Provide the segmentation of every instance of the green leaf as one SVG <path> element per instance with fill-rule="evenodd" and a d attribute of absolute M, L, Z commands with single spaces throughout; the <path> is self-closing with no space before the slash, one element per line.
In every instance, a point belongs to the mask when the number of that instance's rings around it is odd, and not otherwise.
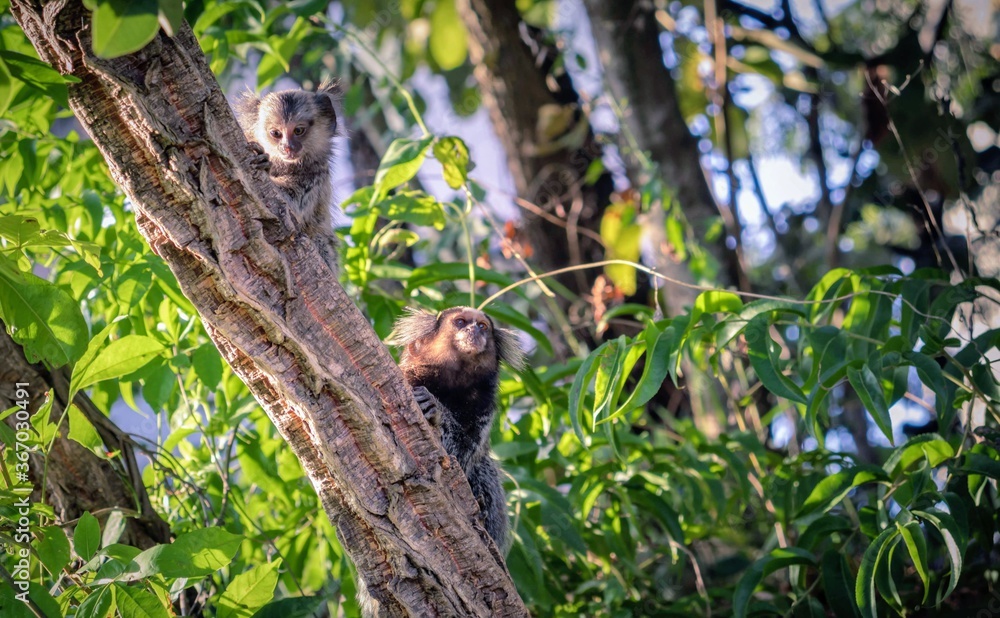
<path fill-rule="evenodd" d="M 101 58 L 114 58 L 140 50 L 153 40 L 159 29 L 158 13 L 159 7 L 156 0 L 100 0 L 92 18 L 93 44 L 94 53 Z"/>
<path fill-rule="evenodd" d="M 583 409 L 583 401 L 586 390 L 598 368 L 598 361 L 608 353 L 609 342 L 600 346 L 588 356 L 577 371 L 569 393 L 568 402 L 568 412 L 575 432 L 581 443 L 585 445 L 589 443 L 583 432 L 580 420 Z"/>
<path fill-rule="evenodd" d="M 636 209 L 633 203 L 617 203 L 607 207 L 602 216 L 600 224 L 600 234 L 605 246 L 605 258 L 637 262 L 641 253 L 641 244 L 644 231 L 643 227 L 636 223 Z M 626 296 L 634 294 L 637 288 L 637 271 L 633 266 L 626 264 L 609 264 L 604 267 L 605 273 Z"/>
<path fill-rule="evenodd" d="M 220 2 L 209 5 L 207 9 L 199 15 L 193 26 L 194 33 L 200 37 L 210 26 L 214 24 L 225 15 L 243 8 L 256 9 L 251 2 Z"/>
<path fill-rule="evenodd" d="M 744 307 L 742 300 L 734 293 L 726 291 L 716 290 L 710 290 L 701 293 L 696 299 L 691 312 L 691 319 L 689 323 L 689 327 L 693 327 L 696 325 L 703 314 L 720 313 L 736 313 L 741 311 Z"/>
<path fill-rule="evenodd" d="M 455 0 L 438 0 L 430 17 L 430 23 L 428 45 L 428 50 L 432 59 L 443 71 L 447 71 L 458 68 L 465 62 L 468 48 L 468 35 L 464 25 L 456 9 Z"/>
<path fill-rule="evenodd" d="M 2 54 L 0 54 L 0 116 L 4 116 L 7 112 L 12 102 L 20 89 L 21 88 L 15 86 L 12 76 L 4 61 Z M 0 186 L 3 185 L 2 179 L 0 179 Z"/>
<path fill-rule="evenodd" d="M 797 542 L 797 546 L 810 551 L 814 550 L 823 540 L 827 540 L 835 533 L 848 533 L 854 531 L 855 527 L 853 523 L 845 517 L 837 515 L 824 515 L 813 521 L 799 537 Z"/>
<path fill-rule="evenodd" d="M 25 356 L 31 364 L 45 359 L 54 369 L 78 359 L 86 347 L 87 326 L 77 302 L 61 288 L 30 274 L 17 271 L 7 260 L 0 258 L 0 317 L 14 341 L 23 347 Z"/>
<path fill-rule="evenodd" d="M 125 308 L 123 313 L 127 313 L 131 308 L 136 306 L 145 296 L 152 284 L 152 270 L 143 262 L 126 269 L 116 281 L 116 296 L 119 303 Z"/>
<path fill-rule="evenodd" d="M 896 476 L 911 469 L 919 461 L 925 459 L 931 469 L 956 456 L 954 448 L 939 435 L 932 433 L 918 435 L 910 439 L 902 446 L 894 451 L 883 465 L 883 469 L 891 475 Z"/>
<path fill-rule="evenodd" d="M 994 479 L 1000 480 L 1000 462 L 986 454 L 974 452 L 970 452 L 965 455 L 962 465 L 958 468 L 964 473 L 988 476 Z"/>
<path fill-rule="evenodd" d="M 195 349 L 191 355 L 192 365 L 198 378 L 206 389 L 213 392 L 217 387 L 221 379 L 223 371 L 222 360 L 217 348 L 210 341 Z"/>
<path fill-rule="evenodd" d="M 443 205 L 434 198 L 420 191 L 401 191 L 375 204 L 376 208 L 381 215 L 390 220 L 408 222 L 416 225 L 431 226 L 439 230 L 443 230 L 446 223 L 445 213 Z"/>
<path fill-rule="evenodd" d="M 381 199 L 391 190 L 399 186 L 413 178 L 421 167 L 426 156 L 427 150 L 433 141 L 432 135 L 420 140 L 396 139 L 391 143 L 376 172 L 374 184 L 376 199 Z"/>
<path fill-rule="evenodd" d="M 274 595 L 274 590 L 278 580 L 278 569 L 281 563 L 280 559 L 256 567 L 233 578 L 219 599 L 216 614 L 217 618 L 250 618 L 255 612 L 273 599 Z"/>
<path fill-rule="evenodd" d="M 0 65 L 5 66 L 10 76 L 43 93 L 54 100 L 63 107 L 68 107 L 68 99 L 66 83 L 76 83 L 80 80 L 73 76 L 64 76 L 47 64 L 33 57 L 4 49 L 0 53 Z"/>
<path fill-rule="evenodd" d="M 470 158 L 468 149 L 464 141 L 457 137 L 445 137 L 438 140 L 434 145 L 433 151 L 435 157 L 443 167 L 443 176 L 447 184 L 454 189 L 460 188 L 467 179 Z"/>
<path fill-rule="evenodd" d="M 827 600 L 835 616 L 842 618 L 860 618 L 860 614 L 854 598 L 855 581 L 844 555 L 833 549 L 828 549 L 824 554 L 821 561 L 823 588 Z"/>
<path fill-rule="evenodd" d="M 888 568 L 888 564 L 883 564 L 883 559 L 892 545 L 891 541 L 898 541 L 899 529 L 890 526 L 881 532 L 865 551 L 859 570 L 855 590 L 855 598 L 863 618 L 878 618 L 876 594 L 876 571 L 882 563 L 882 568 Z"/>
<path fill-rule="evenodd" d="M 88 596 L 82 601 L 75 615 L 75 618 L 105 618 L 114 611 L 112 605 L 114 596 L 111 584 L 92 587 Z"/>
<path fill-rule="evenodd" d="M 169 618 L 173 612 L 168 612 L 161 601 L 153 594 L 137 586 L 129 586 L 116 582 L 115 586 L 117 606 L 122 618 Z"/>
<path fill-rule="evenodd" d="M 69 407 L 68 413 L 69 421 L 69 426 L 68 437 L 77 442 L 92 452 L 99 457 L 107 459 L 104 443 L 94 427 L 74 402 Z"/>
<path fill-rule="evenodd" d="M 643 368 L 643 373 L 628 399 L 613 413 L 612 417 L 617 417 L 629 411 L 643 406 L 658 393 L 668 373 L 673 353 L 678 345 L 676 332 L 672 327 L 661 332 L 653 326 L 647 328 L 644 334 L 646 342 L 645 364 Z"/>
<path fill-rule="evenodd" d="M 847 369 L 848 380 L 871 415 L 877 425 L 886 437 L 890 444 L 894 444 L 891 419 L 882 387 L 878 378 L 866 364 L 859 369 L 850 365 Z"/>
<path fill-rule="evenodd" d="M 75 368 L 70 390 L 78 391 L 98 382 L 122 376 L 137 370 L 164 351 L 163 345 L 153 337 L 133 334 L 124 336 L 104 346 L 89 365 Z"/>
<path fill-rule="evenodd" d="M 727 316 L 720 325 L 715 335 L 717 348 L 722 348 L 728 345 L 738 334 L 744 330 L 750 320 L 759 315 L 776 311 L 795 314 L 803 317 L 807 315 L 801 306 L 790 301 L 770 300 L 758 300 L 747 304 L 740 310 L 738 315 Z"/>
<path fill-rule="evenodd" d="M 153 572 L 157 572 L 168 578 L 196 577 L 210 574 L 229 564 L 239 548 L 243 540 L 242 536 L 232 534 L 219 527 L 213 527 L 195 530 L 180 536 L 171 544 L 151 548 L 157 551 L 151 555 L 149 562 Z M 143 554 L 152 551 L 147 549 Z"/>
<path fill-rule="evenodd" d="M 733 606 L 735 618 L 744 618 L 748 615 L 747 610 L 754 591 L 763 578 L 779 569 L 797 565 L 815 566 L 816 562 L 812 554 L 802 549 L 794 547 L 776 549 L 754 563 L 741 578 L 733 595 Z"/>
<path fill-rule="evenodd" d="M 89 561 L 100 547 L 100 527 L 96 518 L 87 511 L 80 518 L 75 529 L 73 545 L 76 552 L 84 561 Z"/>
<path fill-rule="evenodd" d="M 105 523 L 102 535 L 101 544 L 103 549 L 116 544 L 121 537 L 125 530 L 127 520 L 121 510 L 116 509 L 111 511 L 107 520 Z"/>
<path fill-rule="evenodd" d="M 168 36 L 172 37 L 179 31 L 183 24 L 184 20 L 184 11 L 183 0 L 158 0 L 158 22 L 164 31 Z"/>
<path fill-rule="evenodd" d="M 321 595 L 311 596 L 288 597 L 269 603 L 254 614 L 254 618 L 311 618 L 325 601 L 325 597 Z"/>
<path fill-rule="evenodd" d="M 950 577 L 948 586 L 941 598 L 949 596 L 957 585 L 962 571 L 964 550 L 966 546 L 966 540 L 961 533 L 958 525 L 951 515 L 937 509 L 929 509 L 922 511 L 913 509 L 912 514 L 930 524 L 939 532 L 944 542 L 946 550 L 951 566 Z"/>
<path fill-rule="evenodd" d="M 926 543 L 920 524 L 915 520 L 911 520 L 904 524 L 896 522 L 897 527 L 924 588 L 922 603 L 926 605 L 930 589 L 929 567 Z"/>
<path fill-rule="evenodd" d="M 623 364 L 630 350 L 626 337 L 622 335 L 616 340 L 610 343 L 607 349 L 609 353 L 601 357 L 595 377 L 595 400 L 591 418 L 591 431 L 595 429 L 598 424 L 614 420 L 609 415 L 611 408 L 616 402 L 616 397 L 619 392 L 619 385 L 623 374 L 629 373 L 623 369 Z"/>
<path fill-rule="evenodd" d="M 876 465 L 861 464 L 826 477 L 815 486 L 795 517 L 800 518 L 818 510 L 824 513 L 837 504 L 848 494 L 851 489 L 868 482 L 879 482 L 889 484 L 891 480 L 884 470 Z"/>
<path fill-rule="evenodd" d="M 57 577 L 60 572 L 69 562 L 71 558 L 71 550 L 68 538 L 62 528 L 58 526 L 47 526 L 40 529 L 34 542 L 39 558 L 50 574 Z"/>
<path fill-rule="evenodd" d="M 745 332 L 751 364 L 759 379 L 769 391 L 778 396 L 788 399 L 797 403 L 806 404 L 807 400 L 801 389 L 790 379 L 782 374 L 776 362 L 773 350 L 777 345 L 772 339 L 769 332 L 770 323 L 766 314 L 762 314 L 752 318 Z"/>

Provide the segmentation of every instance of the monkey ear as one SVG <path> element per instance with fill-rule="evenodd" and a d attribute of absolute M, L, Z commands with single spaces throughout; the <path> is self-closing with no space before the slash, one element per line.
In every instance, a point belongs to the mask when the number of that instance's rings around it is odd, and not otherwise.
<path fill-rule="evenodd" d="M 438 315 L 426 309 L 405 308 L 404 315 L 397 319 L 393 330 L 385 340 L 387 344 L 401 346 L 408 346 L 436 332 L 438 325 Z"/>
<path fill-rule="evenodd" d="M 339 135 L 343 128 L 343 111 L 341 103 L 343 96 L 342 88 L 338 80 L 325 79 L 319 86 L 316 92 L 316 103 L 321 115 L 328 120 L 330 130 L 333 135 Z"/>
<path fill-rule="evenodd" d="M 517 371 L 523 369 L 524 365 L 524 353 L 519 343 L 519 337 L 516 331 L 494 327 L 494 336 L 497 347 L 499 359 L 505 362 L 512 368 Z"/>
<path fill-rule="evenodd" d="M 238 119 L 242 125 L 250 119 L 257 118 L 261 100 L 254 91 L 248 89 L 239 95 L 234 103 L 234 109 Z M 252 127 L 243 126 L 244 130 L 250 130 Z"/>

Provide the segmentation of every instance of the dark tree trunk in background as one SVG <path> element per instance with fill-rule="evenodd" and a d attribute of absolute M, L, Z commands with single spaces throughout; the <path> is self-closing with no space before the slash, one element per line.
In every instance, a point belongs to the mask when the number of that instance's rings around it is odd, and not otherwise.
<path fill-rule="evenodd" d="M 44 61 L 79 81 L 68 86 L 71 108 L 104 156 L 115 180 L 135 203 L 139 230 L 172 270 L 222 354 L 260 402 L 301 463 L 371 595 L 380 602 L 383 616 L 526 616 L 526 612 L 497 549 L 476 519 L 477 506 L 461 468 L 453 465 L 418 408 L 390 354 L 326 266 L 313 241 L 293 229 L 286 200 L 262 170 L 251 170 L 251 152 L 190 28 L 185 25 L 173 39 L 161 33 L 144 50 L 117 59 L 100 59 L 91 54 L 90 16 L 80 1 L 13 1 L 11 10 Z"/>
<path fill-rule="evenodd" d="M 74 403 L 95 427 L 108 451 L 118 451 L 120 455 L 111 460 L 103 460 L 79 443 L 67 438 L 68 426 L 64 422 L 49 454 L 48 474 L 43 474 L 44 460 L 40 454 L 29 457 L 29 475 L 34 486 L 33 501 L 40 501 L 44 475 L 45 503 L 53 507 L 58 523 L 73 521 L 86 512 L 92 513 L 117 508 L 129 516 L 121 542 L 145 549 L 170 540 L 170 529 L 151 506 L 136 459 L 134 445 L 130 438 L 113 424 L 83 393 L 76 395 Z M 47 392 L 51 391 L 54 401 L 50 421 L 57 422 L 62 416 L 67 404 L 69 377 L 65 370 L 48 371 L 44 366 L 29 364 L 21 349 L 4 330 L 0 329 L 0 409 L 5 410 L 16 406 L 16 383 L 23 383 L 28 394 L 28 410 L 35 411 L 42 405 Z M 5 420 L 12 425 L 15 419 L 11 416 Z"/>
<path fill-rule="evenodd" d="M 653 3 L 641 0 L 585 0 L 606 80 L 615 99 L 628 101 L 623 120 L 639 149 L 649 154 L 663 180 L 673 191 L 693 229 L 694 235 L 722 266 L 716 284 L 723 287 L 736 279 L 731 276 L 737 266 L 735 253 L 726 249 L 721 239 L 710 244 L 704 238 L 712 220 L 720 215 L 700 163 L 700 151 L 681 113 L 674 81 L 663 62 L 663 51 Z M 661 209 L 655 223 L 649 226 L 658 247 L 656 267 L 660 272 L 682 281 L 693 282 L 689 269 L 671 259 L 666 241 Z M 698 291 L 674 286 L 665 295 L 670 312 L 675 315 L 692 304 Z M 628 144 L 623 144 L 622 153 L 627 165 L 636 166 L 636 153 L 630 152 Z"/>
<path fill-rule="evenodd" d="M 494 127 L 504 147 L 518 196 L 540 207 L 546 214 L 523 210 L 524 227 L 534 252 L 534 259 L 546 270 L 602 260 L 604 249 L 593 237 L 613 190 L 613 179 L 605 171 L 592 185 L 583 182 L 591 162 L 602 157 L 602 148 L 595 138 L 576 92 L 566 74 L 556 74 L 550 71 L 558 53 L 543 40 L 543 33 L 523 23 L 513 0 L 458 0 L 459 9 L 470 34 L 470 58 Z M 562 275 L 557 280 L 579 296 L 588 296 L 598 271 Z M 591 231 L 590 236 L 578 233 L 579 228 Z"/>

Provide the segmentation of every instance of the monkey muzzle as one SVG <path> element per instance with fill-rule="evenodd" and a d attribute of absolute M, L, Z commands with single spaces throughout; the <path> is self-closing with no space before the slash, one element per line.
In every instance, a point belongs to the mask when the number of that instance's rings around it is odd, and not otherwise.
<path fill-rule="evenodd" d="M 300 141 L 293 139 L 283 139 L 278 146 L 283 157 L 288 160 L 294 160 L 298 159 L 302 152 L 303 147 Z"/>
<path fill-rule="evenodd" d="M 475 324 L 470 325 L 458 331 L 455 335 L 454 342 L 456 349 L 466 354 L 473 355 L 478 355 L 485 351 L 487 347 L 489 335 L 486 331 L 477 328 Z"/>

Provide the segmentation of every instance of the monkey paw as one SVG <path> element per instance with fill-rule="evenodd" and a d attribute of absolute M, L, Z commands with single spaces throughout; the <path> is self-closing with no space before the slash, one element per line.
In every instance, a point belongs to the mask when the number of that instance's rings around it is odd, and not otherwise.
<path fill-rule="evenodd" d="M 270 167 L 270 160 L 264 149 L 260 144 L 250 141 L 252 142 L 248 142 L 252 154 L 250 163 L 253 168 L 268 171 Z"/>
<path fill-rule="evenodd" d="M 441 405 L 437 398 L 422 386 L 412 388 L 415 399 L 428 422 L 435 427 L 440 426 L 442 416 Z"/>

